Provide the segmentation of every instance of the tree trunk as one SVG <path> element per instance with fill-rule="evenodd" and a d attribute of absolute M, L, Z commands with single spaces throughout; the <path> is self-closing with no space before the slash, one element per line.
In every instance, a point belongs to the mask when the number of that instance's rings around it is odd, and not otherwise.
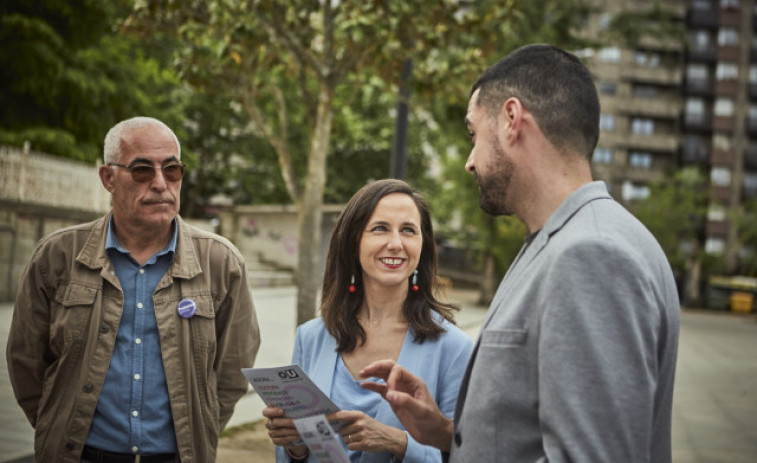
<path fill-rule="evenodd" d="M 494 274 L 495 264 L 495 260 L 493 255 L 490 251 L 486 251 L 485 256 L 485 262 L 483 276 L 479 288 L 479 304 L 481 305 L 488 306 L 491 302 L 494 296 L 495 288 L 494 282 L 495 278 Z"/>
<path fill-rule="evenodd" d="M 322 82 L 319 91 L 316 121 L 310 139 L 307 176 L 304 191 L 297 204 L 299 233 L 297 287 L 297 325 L 314 318 L 321 277 L 321 269 L 320 265 L 322 234 L 322 210 L 326 171 L 326 161 L 333 116 L 333 89 L 328 82 Z"/>
<path fill-rule="evenodd" d="M 700 292 L 701 264 L 701 257 L 697 251 L 689 260 L 687 267 L 687 276 L 684 289 L 684 303 L 688 306 L 698 306 L 702 304 Z"/>

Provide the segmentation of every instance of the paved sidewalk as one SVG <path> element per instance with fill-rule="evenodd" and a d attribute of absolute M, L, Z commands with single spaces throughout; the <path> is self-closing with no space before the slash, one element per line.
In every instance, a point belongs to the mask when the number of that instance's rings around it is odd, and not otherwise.
<path fill-rule="evenodd" d="M 700 311 L 684 311 L 682 316 L 678 368 L 673 415 L 673 461 L 677 463 L 752 463 L 757 461 L 757 363 L 754 359 L 757 352 L 757 317 Z M 296 298 L 294 288 L 252 289 L 262 333 L 262 343 L 255 366 L 274 366 L 289 363 L 294 339 Z M 8 380 L 4 354 L 12 308 L 11 304 L 0 304 L 0 342 L 3 354 L 0 360 L 0 462 L 33 462 L 27 457 L 32 453 L 33 431 L 15 402 Z M 463 309 L 457 316 L 458 323 L 473 339 L 486 311 L 475 304 L 475 293 L 468 291 L 452 291 L 450 299 L 460 303 Z M 259 420 L 262 402 L 251 392 L 239 402 L 229 426 Z M 237 463 L 231 460 L 217 463 Z M 250 462 L 249 458 L 238 461 Z"/>

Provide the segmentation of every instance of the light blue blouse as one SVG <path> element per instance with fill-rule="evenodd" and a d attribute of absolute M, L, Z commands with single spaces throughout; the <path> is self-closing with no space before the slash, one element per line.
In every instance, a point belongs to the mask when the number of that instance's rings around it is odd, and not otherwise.
<path fill-rule="evenodd" d="M 421 344 L 414 342 L 410 331 L 406 336 L 397 362 L 424 381 L 443 413 L 449 417 L 453 417 L 457 395 L 472 347 L 471 339 L 456 326 L 434 313 L 435 319 L 446 331 L 435 340 L 428 340 Z M 387 402 L 377 394 L 361 390 L 361 394 L 375 394 L 377 402 L 375 416 L 369 408 L 363 408 L 362 400 L 351 396 L 358 391 L 351 389 L 357 386 L 351 378 L 336 350 L 336 341 L 327 331 L 320 317 L 300 326 L 297 331 L 292 361 L 300 366 L 321 390 L 328 393 L 338 406 L 344 409 L 360 410 L 382 423 L 405 430 Z M 407 434 L 408 443 L 403 463 L 442 462 L 441 453 L 438 449 L 420 444 Z M 390 452 L 375 453 L 371 452 L 350 452 L 351 461 L 363 463 L 384 463 L 397 461 Z M 283 448 L 278 447 L 276 453 L 277 463 L 291 462 Z M 342 364 L 351 382 L 346 384 L 338 378 L 338 364 Z M 349 394 L 351 403 L 340 403 Z M 312 457 L 309 462 L 316 461 Z"/>

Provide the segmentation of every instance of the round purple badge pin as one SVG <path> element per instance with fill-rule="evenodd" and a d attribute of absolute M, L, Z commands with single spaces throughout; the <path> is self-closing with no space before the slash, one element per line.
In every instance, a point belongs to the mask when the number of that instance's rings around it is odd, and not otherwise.
<path fill-rule="evenodd" d="M 179 316 L 186 319 L 191 318 L 195 314 L 196 310 L 196 305 L 194 301 L 190 299 L 185 299 L 180 301 L 178 305 L 178 312 Z"/>

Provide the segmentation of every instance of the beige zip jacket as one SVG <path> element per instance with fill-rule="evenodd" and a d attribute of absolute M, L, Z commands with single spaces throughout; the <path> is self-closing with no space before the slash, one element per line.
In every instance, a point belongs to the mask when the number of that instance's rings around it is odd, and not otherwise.
<path fill-rule="evenodd" d="M 20 282 L 6 353 L 9 373 L 16 398 L 35 430 L 35 455 L 38 462 L 79 462 L 110 361 L 122 312 L 123 291 L 104 250 L 109 214 L 97 221 L 56 231 L 39 242 Z M 178 236 L 174 261 L 158 284 L 153 298 L 179 454 L 182 463 L 214 462 L 219 433 L 230 418 L 235 404 L 248 389 L 248 384 L 239 369 L 252 366 L 260 343 L 259 329 L 248 285 L 245 264 L 238 250 L 224 238 L 187 225 L 177 216 Z M 188 319 L 178 317 L 177 304 L 186 297 L 195 300 L 196 314 Z"/>

